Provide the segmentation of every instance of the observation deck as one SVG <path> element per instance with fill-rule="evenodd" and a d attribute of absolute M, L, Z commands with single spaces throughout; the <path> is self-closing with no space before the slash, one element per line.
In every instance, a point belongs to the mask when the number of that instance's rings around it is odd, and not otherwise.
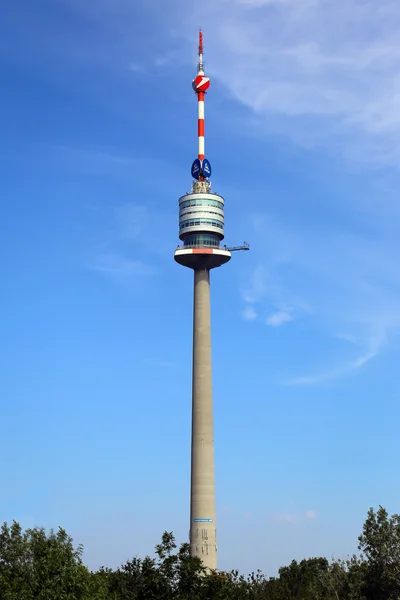
<path fill-rule="evenodd" d="M 210 191 L 211 185 L 210 181 L 194 181 L 191 192 L 179 198 L 179 238 L 183 241 L 183 246 L 178 246 L 174 255 L 175 261 L 184 266 L 194 269 L 205 268 L 209 269 L 221 266 L 230 260 L 231 256 L 230 251 L 219 245 L 224 238 L 224 197 Z"/>

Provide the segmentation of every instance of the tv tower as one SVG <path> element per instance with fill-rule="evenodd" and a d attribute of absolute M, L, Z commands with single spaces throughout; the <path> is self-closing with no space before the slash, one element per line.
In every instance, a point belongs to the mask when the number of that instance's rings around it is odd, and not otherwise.
<path fill-rule="evenodd" d="M 203 66 L 203 36 L 200 30 L 199 38 L 197 75 L 192 85 L 198 101 L 198 155 L 192 165 L 191 172 L 193 179 L 191 192 L 179 197 L 179 238 L 184 243 L 175 250 L 174 259 L 181 265 L 193 269 L 194 273 L 193 350 L 192 379 L 192 424 L 190 522 L 190 546 L 192 555 L 200 557 L 207 568 L 217 569 L 217 546 L 216 523 L 212 389 L 211 334 L 210 319 L 210 270 L 221 266 L 229 261 L 233 250 L 249 250 L 248 244 L 231 248 L 220 245 L 224 237 L 224 198 L 211 191 L 211 166 L 205 155 L 204 100 L 210 84 L 209 78 L 205 76 Z"/>

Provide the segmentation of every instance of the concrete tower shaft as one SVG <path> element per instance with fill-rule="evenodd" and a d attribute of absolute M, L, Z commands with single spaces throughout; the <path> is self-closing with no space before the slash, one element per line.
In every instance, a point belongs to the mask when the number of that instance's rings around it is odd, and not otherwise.
<path fill-rule="evenodd" d="M 191 498 L 190 521 L 190 543 L 192 555 L 201 557 L 204 565 L 212 570 L 217 568 L 216 514 L 215 501 L 213 416 L 212 395 L 211 333 L 210 322 L 210 269 L 203 268 L 194 271 L 193 347 L 192 404 L 192 442 L 191 465 Z"/>

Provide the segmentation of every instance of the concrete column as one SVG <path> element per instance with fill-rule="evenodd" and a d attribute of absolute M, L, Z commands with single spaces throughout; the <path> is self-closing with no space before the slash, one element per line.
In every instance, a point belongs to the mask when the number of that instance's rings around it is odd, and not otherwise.
<path fill-rule="evenodd" d="M 212 398 L 211 338 L 210 317 L 210 271 L 206 269 L 194 270 L 194 301 L 193 334 L 192 415 L 191 489 L 191 505 L 190 542 L 192 555 L 198 556 L 202 559 L 205 566 L 211 569 L 217 569 L 216 522 L 214 466 L 214 444 Z"/>

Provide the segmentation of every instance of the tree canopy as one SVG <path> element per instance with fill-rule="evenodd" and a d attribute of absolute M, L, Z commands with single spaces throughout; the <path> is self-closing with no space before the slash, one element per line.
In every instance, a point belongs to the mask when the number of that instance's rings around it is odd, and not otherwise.
<path fill-rule="evenodd" d="M 358 540 L 360 555 L 350 557 L 346 560 L 330 560 L 319 556 L 298 561 L 294 560 L 287 566 L 281 567 L 277 576 L 267 579 L 259 570 L 246 577 L 236 572 L 206 572 L 199 558 L 191 557 L 188 543 L 177 545 L 172 532 L 164 532 L 153 557 L 134 557 L 115 570 L 103 567 L 96 571 L 90 571 L 82 562 L 82 545 L 74 546 L 73 540 L 62 528 L 47 533 L 43 528 L 23 530 L 17 522 L 3 524 L 0 533 L 0 600 L 234 600 L 400 600 L 400 517 L 396 514 L 390 516 L 381 505 L 377 511 L 370 509 Z"/>

